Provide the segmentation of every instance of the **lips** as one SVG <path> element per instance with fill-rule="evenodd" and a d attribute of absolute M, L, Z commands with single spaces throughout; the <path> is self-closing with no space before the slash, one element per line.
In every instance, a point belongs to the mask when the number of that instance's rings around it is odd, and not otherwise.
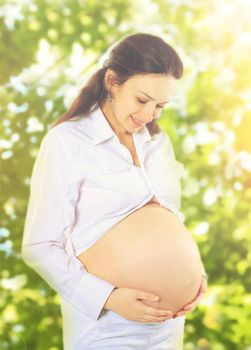
<path fill-rule="evenodd" d="M 131 116 L 132 119 L 134 123 L 138 126 L 142 126 L 144 123 L 144 121 L 139 120 Z"/>

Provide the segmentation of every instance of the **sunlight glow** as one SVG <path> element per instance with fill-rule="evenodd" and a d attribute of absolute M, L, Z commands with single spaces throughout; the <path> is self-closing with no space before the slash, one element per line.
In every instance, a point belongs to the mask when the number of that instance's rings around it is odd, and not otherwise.
<path fill-rule="evenodd" d="M 199 236 L 199 235 L 203 235 L 207 233 L 209 228 L 209 223 L 205 221 L 203 222 L 198 223 L 196 227 L 193 230 L 194 233 Z"/>
<path fill-rule="evenodd" d="M 27 282 L 27 276 L 23 274 L 21 274 L 11 278 L 3 278 L 1 281 L 1 285 L 2 285 L 4 289 L 15 290 L 15 291 L 21 289 Z"/>
<path fill-rule="evenodd" d="M 27 125 L 26 131 L 29 133 L 31 133 L 35 131 L 42 131 L 44 130 L 44 126 L 37 117 L 30 117 L 30 119 L 29 117 L 27 121 L 28 127 Z"/>
<path fill-rule="evenodd" d="M 214 188 L 208 188 L 204 194 L 203 198 L 203 202 L 206 206 L 210 206 L 216 203 L 218 197 L 218 193 L 216 189 Z"/>

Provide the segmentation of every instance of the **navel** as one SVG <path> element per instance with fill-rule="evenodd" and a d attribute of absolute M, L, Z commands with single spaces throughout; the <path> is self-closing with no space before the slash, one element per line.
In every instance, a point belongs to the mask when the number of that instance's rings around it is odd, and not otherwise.
<path fill-rule="evenodd" d="M 193 279 L 189 278 L 185 281 L 185 285 L 191 285 L 192 281 L 192 280 Z"/>

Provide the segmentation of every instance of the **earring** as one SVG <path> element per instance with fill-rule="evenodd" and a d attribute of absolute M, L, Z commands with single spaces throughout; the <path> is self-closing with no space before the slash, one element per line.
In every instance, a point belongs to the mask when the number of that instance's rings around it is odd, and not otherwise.
<path fill-rule="evenodd" d="M 108 91 L 107 98 L 110 103 L 112 103 L 112 97 L 110 93 Z"/>

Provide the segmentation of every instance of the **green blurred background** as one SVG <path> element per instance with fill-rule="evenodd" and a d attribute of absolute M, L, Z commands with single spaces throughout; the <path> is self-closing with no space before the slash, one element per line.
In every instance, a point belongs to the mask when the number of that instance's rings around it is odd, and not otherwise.
<path fill-rule="evenodd" d="M 182 183 L 182 211 L 185 217 L 185 222 L 198 243 L 209 278 L 209 287 L 204 299 L 194 312 L 187 316 L 184 344 L 184 350 L 251 350 L 251 215 L 250 211 L 251 187 L 251 23 L 251 2 L 243 0 L 234 1 L 160 0 L 105 0 L 62 0 L 58 1 L 24 0 L 2 1 L 0 3 L 0 115 L 0 163 L 1 169 L 0 186 L 0 260 L 1 264 L 0 295 L 0 349 L 54 350 L 62 348 L 62 321 L 59 306 L 59 298 L 41 278 L 24 264 L 20 257 L 21 242 L 29 192 L 29 184 L 32 167 L 42 138 L 54 120 L 64 113 L 88 77 L 101 66 L 109 48 L 126 35 L 138 32 L 152 33 L 160 36 L 174 47 L 183 59 L 185 71 L 179 90 L 172 103 L 163 111 L 158 123 L 171 137 L 177 158 L 185 167 Z"/>

